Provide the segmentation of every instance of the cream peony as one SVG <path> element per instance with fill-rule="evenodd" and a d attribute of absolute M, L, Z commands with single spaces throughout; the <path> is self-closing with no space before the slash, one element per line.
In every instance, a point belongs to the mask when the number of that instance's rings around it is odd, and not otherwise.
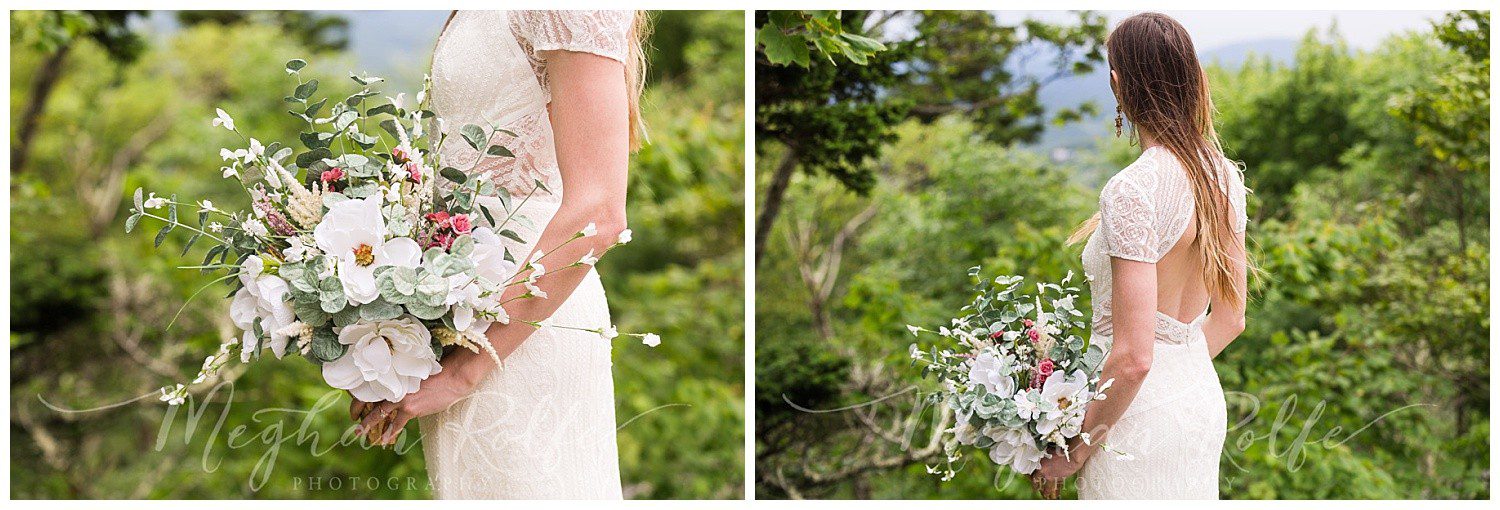
<path fill-rule="evenodd" d="M 417 267 L 421 264 L 422 250 L 412 238 L 402 237 L 387 240 L 388 231 L 380 209 L 380 200 L 377 196 L 368 198 L 346 200 L 333 205 L 314 230 L 314 239 L 319 249 L 338 261 L 338 277 L 343 285 L 345 294 L 351 304 L 358 305 L 374 301 L 380 295 L 374 276 L 375 269 L 385 266 Z"/>
<path fill-rule="evenodd" d="M 264 261 L 258 255 L 252 255 L 242 263 L 239 277 L 243 286 L 235 295 L 230 306 L 230 317 L 235 326 L 244 331 L 242 339 L 242 360 L 247 362 L 258 348 L 269 347 L 278 359 L 284 355 L 289 338 L 281 331 L 296 320 L 292 305 L 286 300 L 289 289 L 287 282 L 278 276 L 264 273 Z M 258 318 L 261 323 L 261 330 L 270 338 L 266 345 L 261 346 L 254 332 L 254 324 Z"/>
<path fill-rule="evenodd" d="M 431 347 L 431 333 L 415 318 L 408 315 L 392 320 L 359 322 L 337 329 L 338 341 L 347 346 L 347 352 L 337 360 L 323 365 L 323 375 L 327 383 L 336 388 L 349 390 L 355 399 L 366 402 L 390 401 L 398 402 L 406 396 L 418 390 L 421 382 L 442 369 Z"/>

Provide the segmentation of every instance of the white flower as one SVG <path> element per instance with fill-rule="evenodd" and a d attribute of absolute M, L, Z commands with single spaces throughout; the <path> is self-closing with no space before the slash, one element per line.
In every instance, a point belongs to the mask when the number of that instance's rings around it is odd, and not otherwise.
<path fill-rule="evenodd" d="M 216 127 L 221 125 L 231 131 L 235 131 L 234 120 L 223 110 L 216 107 L 216 118 L 212 120 L 212 125 Z"/>
<path fill-rule="evenodd" d="M 287 262 L 299 262 L 304 260 L 319 253 L 314 241 L 311 243 L 302 236 L 288 238 L 289 247 L 283 250 Z"/>
<path fill-rule="evenodd" d="M 323 365 L 323 375 L 326 382 L 333 387 L 350 391 L 354 398 L 366 402 L 390 401 L 397 402 L 418 389 L 422 381 L 442 370 L 431 347 L 431 333 L 415 317 L 406 316 L 393 320 L 358 322 L 337 330 L 338 341 L 348 347 L 346 353 L 337 360 Z"/>
<path fill-rule="evenodd" d="M 198 205 L 200 209 L 210 211 L 214 211 L 216 210 L 212 202 L 206 199 L 199 202 Z"/>
<path fill-rule="evenodd" d="M 505 255 L 506 249 L 501 238 L 489 227 L 480 227 L 474 229 L 470 234 L 475 241 L 474 248 L 470 255 L 471 260 L 475 263 L 478 275 L 493 283 L 499 284 L 506 282 L 515 275 L 518 266 L 514 261 L 506 260 Z"/>
<path fill-rule="evenodd" d="M 278 358 L 283 357 L 288 339 L 285 329 L 297 320 L 291 304 L 287 299 L 289 290 L 287 282 L 278 276 L 264 273 L 264 263 L 259 255 L 251 255 L 241 265 L 239 278 L 243 286 L 235 295 L 230 305 L 230 317 L 235 326 L 242 330 L 242 361 L 248 361 L 258 348 L 269 347 Z M 260 323 L 261 332 L 269 338 L 266 345 L 259 345 L 259 339 L 254 332 L 257 319 Z"/>
<path fill-rule="evenodd" d="M 265 147 L 256 138 L 250 138 L 249 143 L 249 147 L 244 156 L 244 162 L 249 163 L 258 157 L 264 154 Z"/>
<path fill-rule="evenodd" d="M 389 96 L 386 96 L 389 101 L 391 105 L 398 109 L 404 109 L 404 93 L 398 93 L 398 95 L 393 98 Z"/>
<path fill-rule="evenodd" d="M 996 441 L 989 451 L 991 460 L 998 465 L 1008 465 L 1017 472 L 1023 474 L 1029 474 L 1039 468 L 1044 452 L 1038 448 L 1030 435 L 1022 429 L 1000 429 L 985 432 Z"/>
<path fill-rule="evenodd" d="M 906 327 L 913 335 L 913 336 L 917 336 L 920 331 L 922 331 L 922 328 L 908 324 Z"/>
<path fill-rule="evenodd" d="M 373 274 L 378 267 L 395 266 L 414 268 L 420 265 L 422 253 L 418 244 L 410 238 L 400 237 L 387 240 L 388 231 L 380 209 L 379 197 L 343 200 L 333 206 L 314 229 L 314 238 L 319 249 L 337 260 L 337 274 L 344 288 L 345 295 L 352 304 L 358 305 L 373 302 L 380 294 Z"/>
<path fill-rule="evenodd" d="M 241 226 L 244 231 L 254 236 L 264 238 L 269 237 L 269 232 L 264 223 L 257 219 L 252 218 L 244 221 Z"/>
<path fill-rule="evenodd" d="M 523 282 L 524 287 L 534 296 L 543 299 L 548 299 L 548 294 L 537 286 L 530 280 Z"/>
<path fill-rule="evenodd" d="M 977 355 L 970 365 L 968 375 L 970 381 L 974 384 L 984 387 L 989 393 L 1001 396 L 1011 396 L 1015 390 L 1015 381 L 1010 375 L 1011 370 L 1008 363 L 991 350 L 987 349 Z"/>
<path fill-rule="evenodd" d="M 146 209 L 157 209 L 165 205 L 167 202 L 167 198 L 157 197 L 153 191 L 143 203 L 143 207 Z"/>
<path fill-rule="evenodd" d="M 1065 374 L 1061 371 L 1055 371 L 1046 378 L 1041 389 L 1041 398 L 1042 404 L 1049 418 L 1059 417 L 1067 411 L 1088 400 L 1079 394 L 1086 393 L 1087 376 L 1081 371 L 1076 371 L 1071 374 Z"/>
<path fill-rule="evenodd" d="M 922 358 L 922 352 L 916 344 L 909 344 L 909 357 L 914 360 Z"/>
<path fill-rule="evenodd" d="M 208 223 L 210 224 L 207 227 L 209 231 L 217 233 L 222 231 L 224 227 L 223 224 L 216 221 Z"/>
<path fill-rule="evenodd" d="M 595 223 L 590 222 L 578 233 L 582 237 L 589 237 L 597 234 L 597 229 Z"/>
<path fill-rule="evenodd" d="M 225 166 L 221 168 L 221 177 L 224 178 L 234 177 L 238 177 L 238 170 L 231 166 Z"/>
<path fill-rule="evenodd" d="M 594 256 L 593 250 L 591 250 L 580 259 L 580 264 L 591 266 L 595 265 L 599 259 Z"/>
<path fill-rule="evenodd" d="M 616 327 L 612 325 L 603 328 L 600 332 L 601 337 L 606 340 L 611 340 L 617 337 L 618 333 Z"/>
<path fill-rule="evenodd" d="M 646 333 L 642 338 L 642 343 L 650 347 L 656 347 L 660 345 L 661 339 L 659 335 L 652 333 Z"/>
<path fill-rule="evenodd" d="M 185 402 L 186 390 L 184 384 L 177 384 L 174 386 L 164 387 L 160 389 L 161 395 L 159 398 L 160 401 L 166 402 L 170 405 L 180 405 Z"/>
<path fill-rule="evenodd" d="M 1034 420 L 1040 415 L 1041 411 L 1040 404 L 1034 399 L 1039 396 L 1035 391 L 1021 390 L 1014 395 L 1012 400 L 1015 402 L 1018 415 L 1024 420 Z"/>
<path fill-rule="evenodd" d="M 629 243 L 632 239 L 632 231 L 627 228 L 620 233 L 618 237 L 617 244 L 625 244 Z"/>

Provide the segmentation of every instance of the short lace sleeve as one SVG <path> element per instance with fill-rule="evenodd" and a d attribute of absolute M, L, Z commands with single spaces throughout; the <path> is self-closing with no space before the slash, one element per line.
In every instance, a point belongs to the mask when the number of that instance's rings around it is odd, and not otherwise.
<path fill-rule="evenodd" d="M 541 61 L 540 51 L 561 50 L 590 53 L 624 62 L 628 55 L 630 31 L 636 15 L 634 11 L 573 11 L 530 10 L 513 12 L 512 18 L 515 30 L 532 58 Z"/>
<path fill-rule="evenodd" d="M 1155 264 L 1166 251 L 1161 248 L 1162 236 L 1157 219 L 1157 208 L 1149 189 L 1136 180 L 1130 178 L 1123 173 L 1110 180 L 1101 193 L 1100 200 L 1100 223 L 1098 227 L 1108 255 L 1115 257 Z"/>

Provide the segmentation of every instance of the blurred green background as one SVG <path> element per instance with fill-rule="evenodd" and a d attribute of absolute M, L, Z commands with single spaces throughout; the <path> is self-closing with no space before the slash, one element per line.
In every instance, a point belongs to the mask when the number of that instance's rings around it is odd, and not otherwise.
<path fill-rule="evenodd" d="M 1097 210 L 1098 191 L 1109 176 L 1135 159 L 1141 149 L 1113 136 L 1114 102 L 1048 104 L 1046 93 L 1075 76 L 1095 77 L 1091 86 L 1109 98 L 1100 43 L 1120 14 L 843 11 L 839 30 L 862 32 L 891 46 L 862 65 L 823 49 L 829 35 L 798 21 L 826 15 L 818 10 L 756 16 L 757 200 L 761 222 L 781 202 L 762 238 L 756 276 L 756 491 L 759 498 L 1035 498 L 1026 480 L 1000 472 L 972 450 L 956 479 L 945 484 L 924 469 L 942 456 L 932 440 L 936 411 L 916 406 L 916 392 L 935 389 L 909 365 L 905 324 L 940 325 L 970 299 L 966 267 L 1055 281 L 1081 269 L 1080 247 L 1062 244 L 1074 227 Z M 1247 331 L 1214 362 L 1227 396 L 1230 428 L 1221 463 L 1222 498 L 1489 498 L 1489 12 L 1434 15 L 1409 30 L 1393 30 L 1366 48 L 1352 48 L 1338 28 L 1318 28 L 1273 50 L 1207 66 L 1227 155 L 1247 165 L 1251 252 L 1266 273 L 1253 283 Z M 1205 13 L 1256 37 L 1265 25 L 1232 21 L 1259 13 Z M 812 56 L 804 65 L 774 63 L 810 51 L 786 46 L 785 35 L 806 36 Z M 1072 145 L 1050 136 L 1083 123 L 1099 134 Z M 1318 13 L 1277 13 L 1310 26 Z"/>
<path fill-rule="evenodd" d="M 190 377 L 230 330 L 223 301 L 197 300 L 169 332 L 162 328 L 191 293 L 208 280 L 196 272 L 173 268 L 202 259 L 201 247 L 179 258 L 181 237 L 153 251 L 150 236 L 122 233 L 129 192 L 140 186 L 240 207 L 242 195 L 218 177 L 219 147 L 240 142 L 208 125 L 216 106 L 232 112 L 240 129 L 265 141 L 295 139 L 298 121 L 283 112 L 281 97 L 291 86 L 281 66 L 293 57 L 312 63 L 303 73 L 322 79 L 323 93 L 341 98 L 354 90 L 350 70 L 390 77 L 384 94 L 415 93 L 446 12 L 102 12 L 12 11 L 11 43 L 11 485 L 13 498 L 427 498 L 421 450 L 397 452 L 336 443 L 348 424 L 346 396 L 313 413 L 307 412 L 328 393 L 315 366 L 300 360 L 232 368 L 233 400 L 221 390 L 191 431 L 186 405 L 173 415 L 156 399 L 89 413 L 59 413 L 40 401 L 75 410 L 123 401 Z M 650 43 L 651 75 L 643 105 L 652 142 L 632 158 L 629 213 L 636 240 L 598 265 L 621 330 L 658 331 L 665 340 L 657 349 L 624 342 L 615 348 L 617 415 L 623 424 L 618 441 L 625 492 L 631 498 L 738 498 L 743 496 L 743 274 L 744 18 L 741 12 L 674 11 L 653 14 L 656 29 Z"/>

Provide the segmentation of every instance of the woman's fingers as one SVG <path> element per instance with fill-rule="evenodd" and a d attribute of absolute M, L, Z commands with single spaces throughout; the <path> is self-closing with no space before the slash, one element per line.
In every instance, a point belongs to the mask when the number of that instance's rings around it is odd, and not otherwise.
<path fill-rule="evenodd" d="M 362 420 L 365 415 L 369 410 L 372 404 L 358 400 L 358 399 L 351 396 L 351 405 L 350 410 L 351 420 L 358 422 Z"/>
<path fill-rule="evenodd" d="M 377 430 L 384 431 L 382 426 L 393 407 L 387 402 L 372 403 L 361 419 L 360 425 L 358 431 L 373 443 L 380 437 Z"/>
<path fill-rule="evenodd" d="M 380 441 L 381 445 L 393 445 L 396 439 L 402 431 L 411 418 L 411 416 L 405 412 L 398 409 L 391 414 Z"/>

